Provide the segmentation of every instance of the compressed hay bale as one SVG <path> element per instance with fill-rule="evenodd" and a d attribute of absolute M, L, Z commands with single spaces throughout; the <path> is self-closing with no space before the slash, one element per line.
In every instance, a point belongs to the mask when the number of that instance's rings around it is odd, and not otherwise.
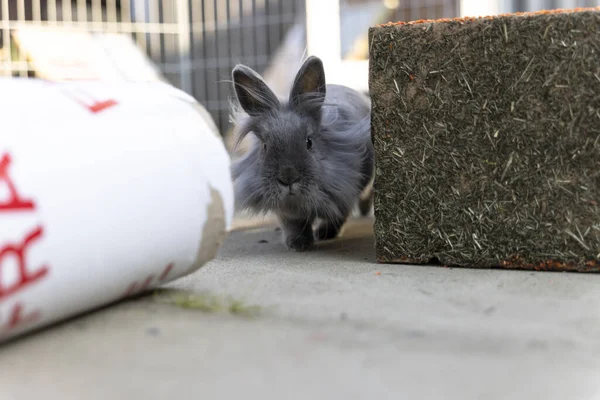
<path fill-rule="evenodd" d="M 471 267 L 497 267 L 548 270 L 599 271 L 600 265 L 600 8 L 487 17 L 390 24 L 370 28 L 370 87 L 372 99 L 372 128 L 377 160 L 375 187 L 375 227 L 377 260 L 381 262 L 427 263 L 435 260 L 448 265 Z"/>

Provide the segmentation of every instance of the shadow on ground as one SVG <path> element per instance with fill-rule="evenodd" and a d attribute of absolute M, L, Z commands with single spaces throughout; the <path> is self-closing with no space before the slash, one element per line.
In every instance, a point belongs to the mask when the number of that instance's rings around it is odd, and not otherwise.
<path fill-rule="evenodd" d="M 294 253 L 310 259 L 349 261 L 376 263 L 375 254 L 373 228 L 373 218 L 362 218 L 349 220 L 338 238 L 329 241 L 317 242 L 314 249 L 305 253 L 296 253 L 286 248 L 283 242 L 283 235 L 276 222 L 272 219 L 261 219 L 239 223 L 235 226 L 227 240 L 228 244 L 234 242 L 239 245 L 245 246 L 244 257 L 264 257 L 268 255 L 284 255 L 295 257 Z"/>

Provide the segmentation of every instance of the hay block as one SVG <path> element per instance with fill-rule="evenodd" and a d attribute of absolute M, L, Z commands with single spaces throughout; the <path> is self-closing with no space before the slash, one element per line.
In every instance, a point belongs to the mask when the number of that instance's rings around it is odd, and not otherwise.
<path fill-rule="evenodd" d="M 377 160 L 375 187 L 375 227 L 377 260 L 381 262 L 424 263 L 438 261 L 446 265 L 483 268 L 494 267 L 546 270 L 600 271 L 600 8 L 487 17 L 389 24 L 370 28 L 370 87 L 372 98 L 372 128 Z"/>

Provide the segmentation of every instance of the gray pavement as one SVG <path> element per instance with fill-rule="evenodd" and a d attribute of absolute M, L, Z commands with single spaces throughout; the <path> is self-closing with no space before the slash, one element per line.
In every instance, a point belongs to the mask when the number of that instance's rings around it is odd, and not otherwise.
<path fill-rule="evenodd" d="M 353 220 L 339 240 L 321 244 L 315 252 L 299 254 L 285 250 L 270 220 L 258 227 L 254 222 L 238 221 L 238 227 L 225 242 L 217 258 L 196 273 L 168 286 L 194 292 L 200 297 L 230 298 L 241 305 L 259 307 L 258 315 L 239 314 L 232 309 L 205 311 L 164 304 L 151 295 L 94 312 L 0 347 L 0 399 L 199 399 L 203 398 L 284 399 L 600 399 L 600 275 L 490 270 L 473 270 L 420 266 L 382 265 L 374 263 L 372 220 Z"/>

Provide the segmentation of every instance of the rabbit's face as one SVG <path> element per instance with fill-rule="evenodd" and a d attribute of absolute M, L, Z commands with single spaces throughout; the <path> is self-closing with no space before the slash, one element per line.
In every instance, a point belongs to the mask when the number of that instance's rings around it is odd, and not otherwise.
<path fill-rule="evenodd" d="M 325 98 L 326 86 L 322 62 L 318 58 L 310 57 L 302 66 L 296 77 L 290 93 L 289 101 L 283 104 L 256 72 L 246 66 L 238 65 L 233 71 L 233 81 L 237 99 L 242 108 L 250 116 L 250 121 L 244 129 L 244 133 L 252 132 L 258 139 L 249 156 L 235 166 L 234 175 L 239 178 L 238 191 L 244 204 L 251 204 L 258 208 L 287 210 L 314 209 L 321 190 L 317 181 L 320 163 L 326 156 L 324 146 L 320 146 L 320 131 L 321 111 Z"/>
<path fill-rule="evenodd" d="M 322 151 L 319 147 L 318 121 L 312 118 L 287 109 L 259 122 L 255 128 L 255 134 L 259 139 L 256 144 L 262 164 L 261 172 L 263 183 L 269 187 L 268 191 L 273 197 L 270 201 L 275 204 L 283 204 L 292 207 L 295 203 L 306 204 L 307 199 L 314 198 L 318 192 L 318 181 L 319 161 Z"/>

